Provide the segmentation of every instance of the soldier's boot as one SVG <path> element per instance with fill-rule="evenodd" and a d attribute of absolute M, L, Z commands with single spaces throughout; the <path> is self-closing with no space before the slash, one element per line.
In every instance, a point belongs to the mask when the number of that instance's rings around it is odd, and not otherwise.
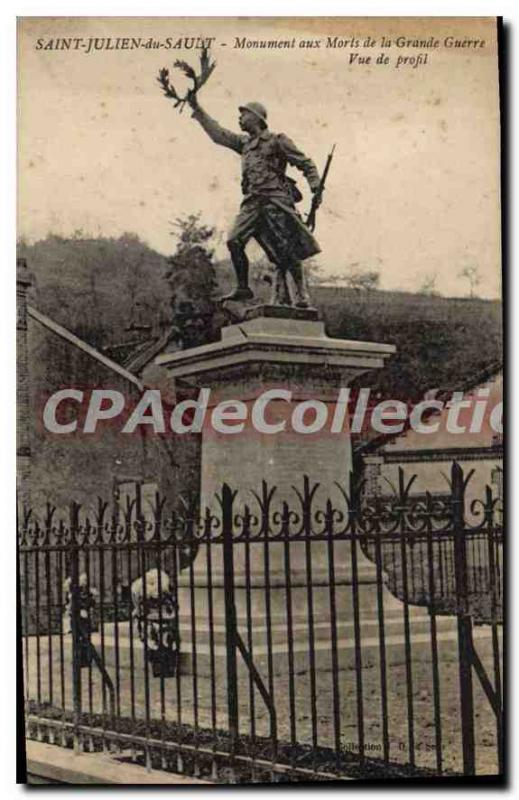
<path fill-rule="evenodd" d="M 294 306 L 301 308 L 308 308 L 311 303 L 306 283 L 302 262 L 294 262 L 288 267 L 294 283 Z"/>
<path fill-rule="evenodd" d="M 249 264 L 243 245 L 233 241 L 229 241 L 228 247 L 235 272 L 237 281 L 237 287 L 230 293 L 221 298 L 222 302 L 229 300 L 244 301 L 252 299 L 254 295 L 248 284 Z"/>
<path fill-rule="evenodd" d="M 276 266 L 272 287 L 271 302 L 272 305 L 292 305 L 286 279 L 286 272 Z"/>

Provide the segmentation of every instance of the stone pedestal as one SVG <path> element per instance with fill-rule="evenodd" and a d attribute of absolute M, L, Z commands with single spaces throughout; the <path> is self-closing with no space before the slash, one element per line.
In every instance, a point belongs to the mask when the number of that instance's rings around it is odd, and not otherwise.
<path fill-rule="evenodd" d="M 340 389 L 348 387 L 354 379 L 368 370 L 381 369 L 396 348 L 390 345 L 328 338 L 316 311 L 267 306 L 251 309 L 244 322 L 223 328 L 220 342 L 158 357 L 157 362 L 166 368 L 178 386 L 211 389 L 202 438 L 201 508 L 210 507 L 218 517 L 221 513 L 216 497 L 225 481 L 237 494 L 233 512 L 242 514 L 247 504 L 255 514 L 258 505 L 252 492 L 261 493 L 262 480 L 275 490 L 271 508 L 281 510 L 283 501 L 296 510 L 299 503 L 294 487 L 301 491 L 305 474 L 311 485 L 319 483 L 314 507 L 324 509 L 327 499 L 340 506 L 341 498 L 337 481 L 347 489 L 352 462 L 351 441 L 346 414 L 340 434 L 329 431 Z M 279 542 L 269 544 L 267 553 L 263 544 L 251 544 L 248 556 L 243 545 L 235 546 L 236 607 L 243 636 L 247 638 L 247 612 L 254 622 L 253 639 L 262 647 L 269 627 L 278 653 L 285 653 L 287 646 L 287 567 L 283 545 Z M 310 570 L 305 543 L 290 543 L 290 580 L 294 638 L 304 651 L 308 648 L 309 625 L 308 608 L 310 579 L 314 622 L 320 643 L 330 638 L 330 602 L 327 543 L 311 543 Z M 180 578 L 187 588 L 181 590 L 180 611 L 185 621 L 188 641 L 192 611 L 197 615 L 197 643 L 203 640 L 207 626 L 207 561 L 204 547 L 195 561 L 195 592 L 189 591 L 185 574 Z M 352 625 L 352 594 L 351 543 L 342 542 L 336 546 L 335 565 L 337 588 L 337 610 L 341 625 Z M 240 401 L 246 405 L 248 421 L 240 433 L 217 433 L 211 423 L 211 412 L 221 401 Z M 364 610 L 375 608 L 375 566 L 358 551 L 359 602 Z M 249 422 L 256 400 L 266 392 L 291 391 L 291 404 L 283 396 L 270 398 L 264 418 L 268 425 L 285 424 L 284 430 L 277 433 L 258 432 Z M 221 546 L 213 547 L 212 572 L 214 614 L 219 627 L 223 622 L 224 598 Z M 319 414 L 328 414 L 323 430 L 307 433 L 294 431 L 293 412 L 302 401 L 310 404 L 298 422 L 309 427 Z M 246 558 L 250 564 L 250 606 L 247 602 Z M 268 611 L 266 607 L 266 570 L 270 586 Z M 312 401 L 320 401 L 319 409 L 312 408 Z"/>

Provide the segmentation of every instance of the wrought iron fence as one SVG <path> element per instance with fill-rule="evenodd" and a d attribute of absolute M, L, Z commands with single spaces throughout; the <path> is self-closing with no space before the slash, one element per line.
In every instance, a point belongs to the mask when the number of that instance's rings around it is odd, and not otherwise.
<path fill-rule="evenodd" d="M 402 470 L 394 496 L 382 499 L 364 497 L 360 485 L 337 486 L 334 498 L 320 498 L 319 486 L 304 478 L 290 502 L 265 483 L 242 499 L 225 483 L 215 505 L 200 512 L 194 502 L 171 512 L 164 497 L 145 508 L 138 492 L 122 513 L 99 501 L 93 514 L 72 503 L 66 522 L 50 505 L 41 521 L 28 511 L 20 517 L 19 546 L 27 735 L 84 751 L 106 749 L 152 766 L 227 781 L 329 779 L 348 777 L 496 773 L 503 770 L 502 651 L 503 596 L 501 502 L 488 486 L 483 499 L 469 500 L 468 477 L 453 463 L 449 496 L 445 502 L 428 493 L 414 497 Z"/>

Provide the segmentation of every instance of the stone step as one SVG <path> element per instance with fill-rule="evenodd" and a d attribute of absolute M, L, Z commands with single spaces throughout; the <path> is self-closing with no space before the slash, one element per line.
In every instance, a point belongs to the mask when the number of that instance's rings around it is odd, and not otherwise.
<path fill-rule="evenodd" d="M 211 677 L 212 655 L 215 663 L 218 683 L 225 680 L 226 645 L 218 642 L 211 651 L 208 641 L 196 641 L 196 653 L 193 653 L 192 644 L 187 638 L 183 638 L 181 644 L 181 674 L 192 675 L 196 661 L 196 674 L 202 677 Z M 387 624 L 384 631 L 387 663 L 401 664 L 404 657 L 405 638 L 402 625 Z M 410 639 L 413 658 L 423 658 L 423 647 L 430 652 L 431 638 L 426 618 L 410 617 Z M 367 625 L 365 621 L 361 629 L 360 643 L 363 663 L 377 661 L 380 648 L 378 624 Z M 338 630 L 339 670 L 350 670 L 355 668 L 355 638 L 350 628 L 347 633 Z M 437 617 L 437 638 L 440 646 L 457 647 L 457 622 L 455 617 Z M 331 636 L 314 640 L 314 660 L 316 670 L 331 670 L 332 643 Z M 271 656 L 274 673 L 287 676 L 289 649 L 286 639 L 272 643 Z M 292 650 L 295 672 L 308 672 L 310 663 L 308 640 L 303 638 L 292 642 Z M 257 670 L 265 677 L 268 673 L 269 649 L 264 639 L 253 643 L 253 660 Z M 121 670 L 127 670 L 131 663 L 131 637 L 120 634 L 118 645 L 118 661 Z M 115 672 L 116 657 L 115 638 L 105 631 L 104 644 L 104 658 L 106 667 L 111 674 Z M 136 636 L 133 640 L 133 666 L 137 680 L 142 680 L 144 673 L 144 646 Z M 72 663 L 72 652 L 70 636 L 63 638 L 64 659 L 66 663 Z M 40 637 L 40 660 L 44 665 L 48 657 L 48 637 Z M 490 626 L 474 628 L 474 639 L 491 636 Z M 30 659 L 34 662 L 36 655 L 36 637 L 28 637 Z M 101 652 L 101 634 L 93 634 L 92 641 L 97 650 Z M 59 654 L 59 637 L 52 636 L 53 654 Z M 246 674 L 246 669 L 240 656 L 238 656 L 238 668 Z"/>

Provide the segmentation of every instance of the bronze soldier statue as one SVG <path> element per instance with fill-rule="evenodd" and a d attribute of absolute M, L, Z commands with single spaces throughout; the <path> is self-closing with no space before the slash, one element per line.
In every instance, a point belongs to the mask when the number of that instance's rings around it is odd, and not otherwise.
<path fill-rule="evenodd" d="M 198 103 L 197 92 L 208 80 L 216 65 L 210 58 L 208 50 L 203 48 L 200 58 L 200 71 L 198 75 L 189 64 L 179 59 L 173 65 L 193 81 L 193 88 L 181 97 L 170 82 L 168 69 L 162 68 L 157 79 L 165 95 L 175 102 L 175 107 L 181 111 L 187 102 L 192 110 L 192 114 L 213 141 L 240 154 L 242 158 L 242 188 L 244 199 L 227 241 L 237 279 L 237 288 L 223 300 L 247 301 L 254 297 L 249 285 L 249 265 L 245 246 L 254 237 L 275 267 L 272 303 L 277 304 L 292 304 L 286 281 L 287 272 L 293 278 L 295 306 L 304 308 L 309 306 L 309 298 L 302 264 L 303 260 L 320 252 L 320 248 L 311 232 L 314 228 L 316 211 L 321 202 L 325 179 L 333 153 L 329 156 L 322 180 L 313 161 L 304 155 L 285 134 L 275 134 L 268 129 L 266 108 L 259 102 L 251 102 L 239 107 L 239 125 L 244 134 L 238 134 L 221 127 Z M 303 172 L 313 194 L 312 207 L 305 224 L 295 206 L 302 198 L 295 181 L 286 175 L 287 163 Z"/>
<path fill-rule="evenodd" d="M 242 181 L 243 201 L 227 241 L 237 280 L 237 288 L 223 300 L 247 301 L 254 297 L 248 281 L 249 263 L 246 253 L 246 245 L 252 237 L 258 242 L 275 268 L 272 302 L 276 304 L 292 304 L 286 282 L 287 273 L 291 274 L 294 285 L 294 302 L 297 307 L 309 307 L 309 301 L 302 261 L 320 252 L 319 245 L 294 206 L 302 197 L 294 181 L 285 174 L 288 163 L 304 173 L 318 205 L 320 184 L 319 174 L 313 161 L 304 155 L 285 134 L 275 134 L 269 130 L 265 106 L 257 102 L 251 102 L 239 107 L 239 125 L 244 134 L 240 135 L 222 127 L 202 109 L 197 100 L 196 93 L 190 93 L 187 100 L 193 111 L 192 115 L 215 143 L 230 148 L 242 156 Z"/>

